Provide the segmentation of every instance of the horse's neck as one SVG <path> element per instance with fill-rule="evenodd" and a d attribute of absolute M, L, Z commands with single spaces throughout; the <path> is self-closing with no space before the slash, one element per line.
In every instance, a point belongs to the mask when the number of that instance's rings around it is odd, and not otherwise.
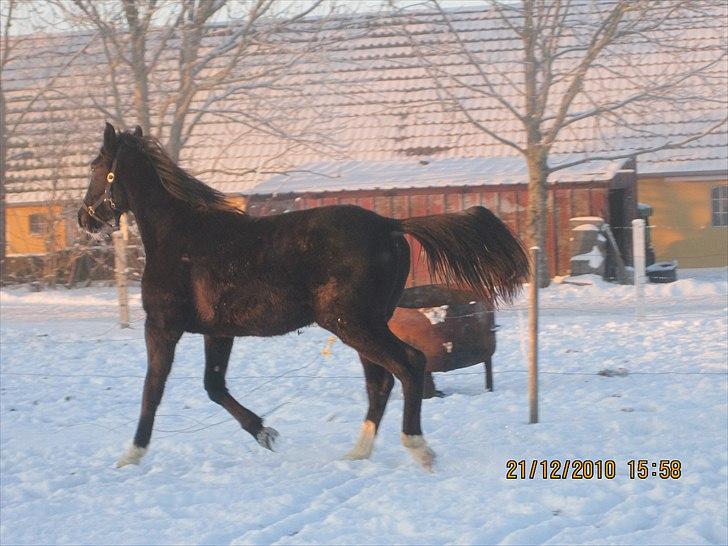
<path fill-rule="evenodd" d="M 188 207 L 159 188 L 156 192 L 153 188 L 145 188 L 145 192 L 137 192 L 131 191 L 131 209 L 134 214 L 145 249 L 147 256 L 152 257 L 163 251 L 176 248 L 184 237 L 185 227 L 189 224 L 191 212 Z"/>

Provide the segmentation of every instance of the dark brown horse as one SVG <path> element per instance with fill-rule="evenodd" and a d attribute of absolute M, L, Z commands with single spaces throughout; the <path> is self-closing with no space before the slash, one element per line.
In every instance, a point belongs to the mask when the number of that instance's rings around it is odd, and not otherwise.
<path fill-rule="evenodd" d="M 147 254 L 142 286 L 148 364 L 139 422 L 133 443 L 117 464 L 138 464 L 149 443 L 156 413 L 173 360 L 175 347 L 183 332 L 204 333 L 205 359 L 204 387 L 212 400 L 221 405 L 265 448 L 272 449 L 278 432 L 264 425 L 260 417 L 236 401 L 226 388 L 225 377 L 234 336 L 277 336 L 316 322 L 361 354 L 370 405 L 357 443 L 347 456 L 355 459 L 368 457 L 396 375 L 402 385 L 404 400 L 402 443 L 419 463 L 430 469 L 435 458 L 421 434 L 420 415 L 425 360 L 422 353 L 394 336 L 387 325 L 401 295 L 410 267 L 410 250 L 404 234 L 411 234 L 424 246 L 433 274 L 454 280 L 486 298 L 509 300 L 528 276 L 529 263 L 521 244 L 501 221 L 485 208 L 473 207 L 462 212 L 401 220 L 386 218 L 356 206 L 332 206 L 255 219 L 238 211 L 224 196 L 177 167 L 155 139 L 142 135 L 141 128 L 119 134 L 107 123 L 101 151 L 92 164 L 90 184 L 78 215 L 79 224 L 88 232 L 99 232 L 117 223 L 122 212 L 133 211 Z"/>

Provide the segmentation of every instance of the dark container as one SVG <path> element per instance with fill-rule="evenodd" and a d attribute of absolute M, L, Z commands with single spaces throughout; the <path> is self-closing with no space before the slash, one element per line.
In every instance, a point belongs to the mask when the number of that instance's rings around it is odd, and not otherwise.
<path fill-rule="evenodd" d="M 671 283 L 677 281 L 677 262 L 673 261 L 671 262 L 657 262 L 651 265 L 646 268 L 646 273 L 651 283 Z"/>

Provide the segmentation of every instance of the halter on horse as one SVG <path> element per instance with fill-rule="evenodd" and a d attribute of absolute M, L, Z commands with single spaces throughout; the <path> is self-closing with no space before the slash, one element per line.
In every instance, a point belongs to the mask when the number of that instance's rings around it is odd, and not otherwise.
<path fill-rule="evenodd" d="M 106 177 L 106 183 L 104 193 L 90 206 L 82 199 L 82 207 L 90 216 L 102 224 L 108 225 L 114 230 L 119 228 L 119 220 L 120 214 L 116 214 L 117 208 L 112 196 L 112 186 L 116 178 L 115 173 L 117 165 L 118 155 L 118 151 L 112 163 L 111 168 Z M 102 204 L 106 204 L 108 208 L 112 211 L 115 221 L 113 225 L 109 220 L 104 220 L 95 213 Z"/>

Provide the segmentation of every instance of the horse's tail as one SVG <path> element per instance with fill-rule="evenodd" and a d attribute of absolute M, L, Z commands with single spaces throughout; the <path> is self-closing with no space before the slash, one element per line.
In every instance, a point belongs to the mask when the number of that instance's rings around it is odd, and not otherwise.
<path fill-rule="evenodd" d="M 427 254 L 429 271 L 433 279 L 464 285 L 480 296 L 492 301 L 510 302 L 519 292 L 522 284 L 528 279 L 530 267 L 529 259 L 522 243 L 497 216 L 484 207 L 475 206 L 461 212 L 409 218 L 400 221 L 401 230 L 418 240 Z"/>

